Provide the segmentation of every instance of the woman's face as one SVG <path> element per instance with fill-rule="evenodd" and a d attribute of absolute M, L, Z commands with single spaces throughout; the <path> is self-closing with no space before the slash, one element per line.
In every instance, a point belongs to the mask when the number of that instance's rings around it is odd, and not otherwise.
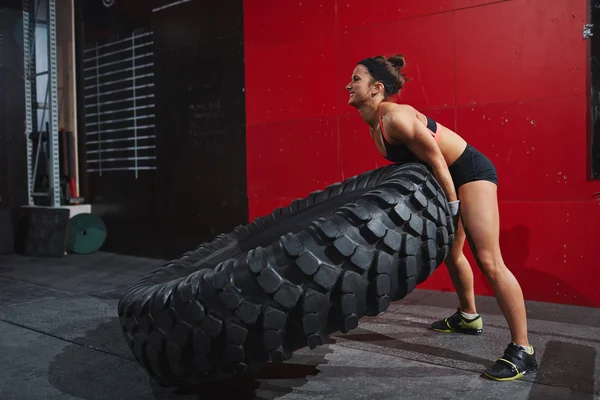
<path fill-rule="evenodd" d="M 365 66 L 359 64 L 354 68 L 351 80 L 346 87 L 346 89 L 349 93 L 349 97 L 348 104 L 355 106 L 358 106 L 373 97 L 373 95 L 377 93 L 377 88 L 372 82 L 372 78 Z"/>

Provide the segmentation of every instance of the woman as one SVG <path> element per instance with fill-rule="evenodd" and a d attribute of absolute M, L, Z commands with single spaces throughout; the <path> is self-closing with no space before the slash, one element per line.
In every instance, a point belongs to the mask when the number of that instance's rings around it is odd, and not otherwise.
<path fill-rule="evenodd" d="M 519 284 L 504 263 L 499 246 L 499 219 L 496 170 L 490 160 L 450 129 L 434 121 L 410 106 L 397 104 L 387 101 L 403 87 L 405 78 L 401 70 L 406 64 L 402 54 L 387 58 L 380 56 L 361 60 L 354 69 L 351 81 L 346 88 L 349 93 L 349 104 L 357 108 L 363 119 L 370 127 L 370 133 L 378 150 L 384 157 L 393 162 L 422 161 L 430 166 L 435 177 L 448 197 L 457 229 L 453 246 L 445 262 L 458 296 L 460 306 L 455 314 L 432 324 L 431 329 L 442 332 L 455 332 L 478 335 L 482 333 L 482 319 L 476 310 L 471 266 L 463 253 L 464 241 L 468 239 L 471 248 L 481 270 L 494 289 L 497 301 L 508 323 L 512 340 L 505 352 L 485 373 L 487 377 L 497 380 L 513 380 L 538 369 L 533 347 L 528 343 L 526 313 L 523 295 Z"/>

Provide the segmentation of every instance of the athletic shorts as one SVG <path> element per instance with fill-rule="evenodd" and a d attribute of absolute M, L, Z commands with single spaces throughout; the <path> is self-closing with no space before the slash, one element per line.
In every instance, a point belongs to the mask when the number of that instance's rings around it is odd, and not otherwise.
<path fill-rule="evenodd" d="M 492 162 L 482 153 L 469 144 L 459 158 L 449 167 L 449 171 L 452 177 L 456 192 L 458 193 L 458 188 L 463 185 L 469 182 L 481 180 L 486 180 L 498 185 L 498 178 L 496 169 Z"/>

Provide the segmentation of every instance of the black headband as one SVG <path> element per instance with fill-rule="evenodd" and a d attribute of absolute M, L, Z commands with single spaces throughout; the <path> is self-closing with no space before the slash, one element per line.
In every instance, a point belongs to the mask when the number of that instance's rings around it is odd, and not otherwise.
<path fill-rule="evenodd" d="M 370 72 L 376 80 L 381 82 L 384 86 L 388 94 L 392 94 L 396 93 L 399 89 L 389 72 L 374 59 L 372 58 L 365 58 L 357 63 L 364 65 Z"/>

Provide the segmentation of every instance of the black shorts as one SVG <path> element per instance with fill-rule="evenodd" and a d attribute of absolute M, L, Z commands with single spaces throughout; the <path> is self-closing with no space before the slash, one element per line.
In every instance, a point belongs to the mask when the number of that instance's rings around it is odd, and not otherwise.
<path fill-rule="evenodd" d="M 452 177 L 456 192 L 458 193 L 458 189 L 460 186 L 469 182 L 480 180 L 486 180 L 498 185 L 498 176 L 494 165 L 485 155 L 473 147 L 468 143 L 466 148 L 459 158 L 449 167 L 449 171 Z"/>

